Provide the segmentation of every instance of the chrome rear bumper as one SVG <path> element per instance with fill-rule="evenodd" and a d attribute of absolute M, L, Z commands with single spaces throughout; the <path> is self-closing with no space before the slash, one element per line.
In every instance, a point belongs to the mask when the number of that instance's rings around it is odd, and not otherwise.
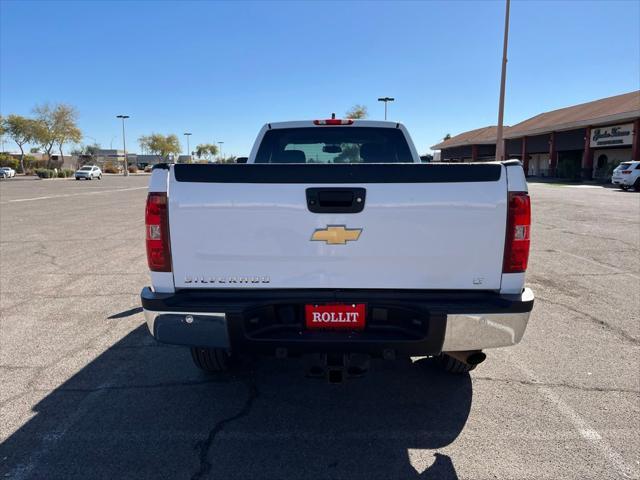
<path fill-rule="evenodd" d="M 450 300 L 446 303 L 433 303 L 432 322 L 435 329 L 430 329 L 435 337 L 424 339 L 424 356 L 446 351 L 461 351 L 478 350 L 515 345 L 522 339 L 527 326 L 534 299 L 533 291 L 525 288 L 521 295 L 506 295 L 488 304 L 477 304 L 478 310 L 471 304 L 462 309 L 455 301 Z M 243 335 L 238 329 L 238 317 L 237 310 L 225 309 L 225 305 L 213 303 L 209 308 L 189 308 L 190 303 L 185 303 L 179 308 L 180 302 L 165 302 L 164 294 L 155 294 L 147 289 L 143 294 L 144 315 L 151 334 L 162 342 L 186 345 L 222 348 L 232 348 L 233 339 Z M 407 345 L 414 355 L 421 351 L 415 343 L 408 342 Z M 316 334 L 305 346 L 315 349 L 314 341 L 319 338 Z M 349 348 L 348 337 L 340 340 L 341 344 L 340 348 Z M 389 347 L 398 346 L 397 338 L 389 342 Z M 278 338 L 268 339 L 272 345 L 278 345 Z M 214 311 L 216 306 L 221 306 L 220 311 Z M 384 340 L 378 346 L 384 348 Z M 324 344 L 326 339 L 318 342 Z M 495 304 L 495 308 L 489 307 Z"/>

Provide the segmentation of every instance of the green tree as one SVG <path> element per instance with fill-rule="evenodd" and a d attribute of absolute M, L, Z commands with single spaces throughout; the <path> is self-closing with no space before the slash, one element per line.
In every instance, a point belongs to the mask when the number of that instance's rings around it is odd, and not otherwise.
<path fill-rule="evenodd" d="M 368 117 L 368 110 L 366 106 L 358 104 L 355 104 L 351 109 L 346 112 L 346 118 L 351 119 L 364 119 Z"/>
<path fill-rule="evenodd" d="M 4 127 L 9 136 L 18 146 L 21 152 L 20 159 L 20 168 L 23 173 L 25 172 L 24 157 L 25 159 L 24 145 L 34 141 L 37 130 L 37 125 L 34 120 L 18 115 L 10 114 L 4 121 Z"/>
<path fill-rule="evenodd" d="M 450 133 L 448 133 L 443 137 L 443 141 L 445 141 L 451 139 L 452 137 Z"/>
<path fill-rule="evenodd" d="M 51 167 L 51 153 L 55 145 L 58 145 L 62 161 L 64 161 L 62 149 L 63 145 L 67 143 L 77 143 L 82 139 L 82 134 L 77 125 L 77 111 L 74 107 L 64 104 L 51 105 L 47 103 L 34 107 L 37 124 L 34 139 L 41 147 L 47 156 L 47 166 Z"/>
<path fill-rule="evenodd" d="M 217 145 L 213 144 L 200 144 L 196 146 L 195 154 L 198 159 L 204 159 L 208 162 L 217 155 L 219 150 Z"/>
<path fill-rule="evenodd" d="M 7 133 L 7 129 L 6 120 L 1 114 L 0 116 L 0 141 L 2 145 L 2 149 L 4 150 L 4 137 Z M 5 152 L 0 152 L 0 153 L 4 153 Z"/>
<path fill-rule="evenodd" d="M 58 146 L 62 163 L 64 163 L 63 145 L 69 143 L 79 143 L 82 139 L 82 133 L 77 125 L 77 120 L 78 114 L 76 109 L 70 105 L 60 104 L 54 107 L 53 114 L 54 123 L 55 141 Z"/>
<path fill-rule="evenodd" d="M 142 149 L 150 152 L 158 157 L 163 162 L 168 162 L 171 156 L 175 156 L 180 153 L 181 149 L 179 138 L 174 134 L 165 135 L 153 133 L 149 135 L 139 137 L 138 142 Z"/>
<path fill-rule="evenodd" d="M 46 103 L 41 105 L 36 106 L 33 111 L 36 116 L 36 119 L 34 141 L 38 144 L 47 156 L 47 168 L 50 168 L 51 158 L 51 152 L 56 142 L 55 119 L 54 109 L 48 104 Z"/>

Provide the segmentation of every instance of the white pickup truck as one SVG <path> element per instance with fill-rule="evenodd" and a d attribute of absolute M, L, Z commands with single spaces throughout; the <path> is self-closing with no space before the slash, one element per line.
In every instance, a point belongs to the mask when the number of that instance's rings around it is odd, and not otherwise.
<path fill-rule="evenodd" d="M 375 356 L 390 359 L 401 356 L 436 356 L 447 372 L 467 372 L 485 359 L 484 349 L 514 345 L 522 339 L 533 305 L 533 293 L 524 286 L 529 251 L 530 205 L 523 169 L 518 161 L 464 164 L 422 163 L 405 127 L 397 122 L 331 119 L 265 124 L 245 164 L 183 164 L 155 166 L 151 176 L 146 211 L 146 244 L 152 284 L 140 293 L 145 316 L 152 335 L 160 342 L 190 346 L 195 365 L 210 372 L 227 369 L 237 354 L 262 353 L 280 357 L 306 355 L 312 358 L 310 371 L 336 381 L 366 370 L 366 359 Z"/>

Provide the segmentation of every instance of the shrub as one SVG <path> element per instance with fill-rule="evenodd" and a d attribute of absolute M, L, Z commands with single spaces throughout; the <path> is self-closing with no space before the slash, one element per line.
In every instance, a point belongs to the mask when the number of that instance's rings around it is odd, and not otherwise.
<path fill-rule="evenodd" d="M 47 160 L 37 160 L 32 156 L 27 155 L 26 157 L 25 155 L 25 168 L 33 170 L 38 169 L 46 168 L 47 164 Z"/>
<path fill-rule="evenodd" d="M 50 169 L 49 169 L 40 168 L 35 170 L 36 175 L 40 178 L 46 179 L 49 178 L 53 178 L 55 174 L 54 170 Z"/>
<path fill-rule="evenodd" d="M 10 155 L 5 153 L 0 153 L 0 167 L 9 167 L 17 171 L 19 170 L 19 160 L 16 159 Z"/>
<path fill-rule="evenodd" d="M 25 172 L 24 172 L 26 176 L 31 176 L 35 175 L 35 170 L 31 168 L 25 168 Z"/>
<path fill-rule="evenodd" d="M 119 173 L 119 170 L 117 166 L 116 166 L 111 162 L 106 162 L 102 171 L 105 173 L 115 174 Z"/>
<path fill-rule="evenodd" d="M 57 176 L 59 178 L 68 178 L 74 176 L 74 170 L 68 169 L 60 169 L 59 171 L 58 169 Z"/>
<path fill-rule="evenodd" d="M 128 172 L 131 173 L 137 173 L 138 171 L 138 167 L 135 165 L 129 165 L 128 168 Z"/>

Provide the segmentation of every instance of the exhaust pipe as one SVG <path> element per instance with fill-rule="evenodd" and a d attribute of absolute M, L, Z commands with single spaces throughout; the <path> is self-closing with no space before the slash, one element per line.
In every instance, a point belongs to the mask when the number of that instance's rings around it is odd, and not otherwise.
<path fill-rule="evenodd" d="M 464 351 L 442 352 L 447 355 L 459 361 L 468 365 L 474 366 L 479 364 L 483 362 L 486 358 L 486 354 L 479 350 L 472 351 Z"/>

